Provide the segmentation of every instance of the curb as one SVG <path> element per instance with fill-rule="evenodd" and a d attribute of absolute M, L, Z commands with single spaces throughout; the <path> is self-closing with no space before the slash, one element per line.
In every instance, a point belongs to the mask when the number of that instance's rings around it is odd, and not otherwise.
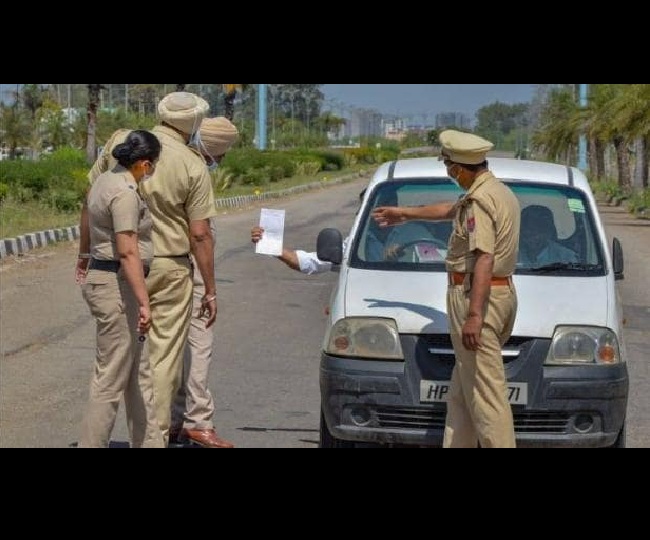
<path fill-rule="evenodd" d="M 80 234 L 80 227 L 77 225 L 68 227 L 53 229 L 32 233 L 28 233 L 14 238 L 0 239 L 0 260 L 9 256 L 20 255 L 35 248 L 43 247 L 49 244 L 78 239 Z M 262 193 L 255 195 L 238 196 L 229 198 L 215 199 L 216 208 L 235 208 L 249 205 L 255 202 L 285 197 L 312 190 L 324 188 L 328 186 L 348 182 L 362 177 L 367 174 L 363 171 L 330 180 L 313 182 L 278 191 Z"/>
<path fill-rule="evenodd" d="M 79 225 L 56 229 L 51 229 L 34 233 L 30 233 L 13 238 L 0 240 L 0 259 L 4 258 L 11 255 L 18 255 L 35 248 L 42 247 L 48 244 L 63 241 L 68 241 L 79 238 Z"/>

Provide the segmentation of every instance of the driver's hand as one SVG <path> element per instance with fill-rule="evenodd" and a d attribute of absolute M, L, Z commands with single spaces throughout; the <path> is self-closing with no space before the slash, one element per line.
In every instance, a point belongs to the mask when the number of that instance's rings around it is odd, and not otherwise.
<path fill-rule="evenodd" d="M 401 245 L 396 243 L 390 245 L 385 248 L 384 253 L 384 258 L 387 260 L 395 260 L 403 254 L 403 249 Z"/>

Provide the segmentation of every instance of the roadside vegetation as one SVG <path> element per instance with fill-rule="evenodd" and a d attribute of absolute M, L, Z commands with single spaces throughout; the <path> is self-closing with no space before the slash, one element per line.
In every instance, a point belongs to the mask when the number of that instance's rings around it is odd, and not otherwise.
<path fill-rule="evenodd" d="M 402 152 L 412 157 L 435 154 L 439 130 L 449 128 L 468 130 L 452 124 L 431 129 L 398 127 L 400 118 L 384 119 L 376 111 L 358 110 L 365 123 L 360 135 L 350 136 L 342 104 L 325 101 L 318 85 L 269 85 L 267 150 L 256 149 L 256 85 L 45 85 L 25 84 L 17 89 L 10 104 L 0 104 L 0 238 L 77 224 L 80 206 L 87 187 L 86 174 L 99 150 L 114 130 L 120 127 L 151 129 L 156 123 L 156 102 L 169 91 L 186 89 L 201 94 L 211 105 L 211 115 L 224 114 L 240 128 L 240 139 L 211 177 L 217 199 L 280 190 L 300 184 L 331 179 L 393 159 Z M 598 198 L 603 202 L 624 206 L 635 216 L 646 217 L 650 211 L 649 173 L 650 125 L 650 85 L 632 84 L 589 85 L 587 106 L 582 107 L 577 97 L 579 85 L 537 85 L 537 94 L 531 103 L 509 105 L 497 102 L 477 110 L 474 132 L 494 142 L 496 150 L 518 157 L 578 165 L 580 143 L 586 143 L 587 175 Z"/>

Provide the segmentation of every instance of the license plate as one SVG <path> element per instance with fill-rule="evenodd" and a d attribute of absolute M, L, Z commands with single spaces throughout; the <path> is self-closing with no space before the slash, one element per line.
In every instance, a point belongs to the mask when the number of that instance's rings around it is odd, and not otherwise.
<path fill-rule="evenodd" d="M 447 402 L 448 398 L 450 381 L 437 381 L 421 380 L 420 385 L 420 402 L 426 403 L 439 402 Z M 515 382 L 508 382 L 508 393 L 509 403 L 516 405 L 526 405 L 528 395 L 527 383 Z"/>

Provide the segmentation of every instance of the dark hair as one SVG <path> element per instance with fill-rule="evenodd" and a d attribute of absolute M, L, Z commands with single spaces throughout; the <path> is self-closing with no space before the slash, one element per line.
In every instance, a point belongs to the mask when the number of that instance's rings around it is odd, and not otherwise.
<path fill-rule="evenodd" d="M 530 231 L 543 231 L 548 233 L 552 239 L 557 239 L 557 233 L 553 213 L 549 208 L 541 205 L 530 205 L 521 210 L 521 227 L 526 235 Z"/>
<path fill-rule="evenodd" d="M 125 141 L 115 146 L 111 153 L 113 157 L 117 160 L 119 164 L 126 168 L 130 167 L 139 160 L 149 160 L 153 162 L 159 158 L 161 151 L 161 144 L 157 137 L 152 133 L 146 130 L 135 130 L 130 132 Z"/>

